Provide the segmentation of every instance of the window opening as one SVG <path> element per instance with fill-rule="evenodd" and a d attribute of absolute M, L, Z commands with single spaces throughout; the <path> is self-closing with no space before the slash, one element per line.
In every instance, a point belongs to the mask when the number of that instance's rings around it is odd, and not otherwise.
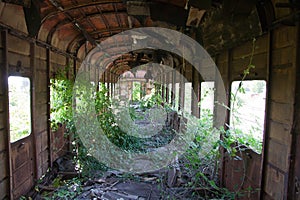
<path fill-rule="evenodd" d="M 180 85 L 179 83 L 175 83 L 175 109 L 178 110 L 179 106 L 179 99 L 180 95 L 179 91 Z"/>
<path fill-rule="evenodd" d="M 142 91 L 141 83 L 139 82 L 133 82 L 133 89 L 132 96 L 133 94 L 132 100 L 135 101 L 139 101 L 141 98 L 141 89 Z"/>
<path fill-rule="evenodd" d="M 265 112 L 266 98 L 266 82 L 262 80 L 251 80 L 249 81 L 243 81 L 242 83 L 239 81 L 235 81 L 232 83 L 231 90 L 232 94 L 231 99 L 230 126 L 230 128 L 234 130 L 234 134 L 238 139 L 239 142 L 247 145 L 260 154 L 262 150 L 263 135 L 264 131 Z M 242 85 L 239 87 L 240 83 Z"/>
<path fill-rule="evenodd" d="M 185 84 L 185 92 L 184 96 L 185 94 L 184 99 L 184 111 L 188 113 L 189 114 L 191 114 L 191 110 L 192 94 L 192 83 L 190 82 L 186 83 Z"/>
<path fill-rule="evenodd" d="M 10 76 L 8 78 L 9 100 L 9 110 L 10 132 L 10 142 L 15 142 L 30 135 L 32 130 L 31 129 L 31 104 L 30 83 L 30 79 L 26 77 Z"/>
<path fill-rule="evenodd" d="M 202 82 L 201 85 L 201 93 L 200 110 L 200 118 L 208 118 L 212 120 L 213 113 L 214 109 L 214 86 L 215 86 L 214 82 L 210 81 L 211 82 Z"/>

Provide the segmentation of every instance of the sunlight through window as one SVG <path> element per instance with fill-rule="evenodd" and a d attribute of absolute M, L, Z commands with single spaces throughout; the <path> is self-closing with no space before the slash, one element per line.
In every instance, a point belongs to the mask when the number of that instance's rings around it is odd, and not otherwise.
<path fill-rule="evenodd" d="M 231 98 L 230 128 L 232 129 L 234 133 L 239 139 L 241 143 L 244 143 L 259 153 L 261 154 L 264 129 L 265 112 L 266 96 L 266 82 L 259 80 L 253 80 L 249 81 L 243 81 L 241 84 L 240 81 L 235 81 L 232 83 L 231 90 L 232 95 Z"/>
<path fill-rule="evenodd" d="M 30 79 L 25 77 L 10 76 L 8 79 L 9 97 L 9 110 L 10 132 L 10 142 L 14 142 L 23 138 L 31 134 L 31 108 L 30 85 Z"/>

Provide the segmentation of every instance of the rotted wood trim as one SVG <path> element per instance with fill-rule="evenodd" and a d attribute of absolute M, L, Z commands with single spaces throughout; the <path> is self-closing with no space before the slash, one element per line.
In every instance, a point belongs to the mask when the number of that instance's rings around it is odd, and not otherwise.
<path fill-rule="evenodd" d="M 267 98 L 266 100 L 265 121 L 265 130 L 263 140 L 262 161 L 261 185 L 260 196 L 260 200 L 264 200 L 264 194 L 266 194 L 264 190 L 264 188 L 267 182 L 267 177 L 268 158 L 269 138 L 269 130 L 270 132 L 269 124 L 271 113 L 270 109 L 272 104 L 271 97 L 272 97 L 271 90 L 272 73 L 271 74 L 272 64 L 272 55 L 273 43 L 272 45 L 273 37 L 273 32 L 271 29 L 268 33 L 268 37 L 267 58 L 267 86 L 266 94 Z"/>
<path fill-rule="evenodd" d="M 37 143 L 37 134 L 35 129 L 36 115 L 36 89 L 35 91 L 36 85 L 36 71 L 35 52 L 35 42 L 31 42 L 30 45 L 30 57 L 31 77 L 31 117 L 32 131 L 31 135 L 32 135 L 33 153 L 33 162 L 34 160 L 33 172 L 35 180 L 39 179 L 38 174 L 38 168 L 39 168 L 38 164 L 38 160 L 39 152 L 38 153 L 36 149 Z"/>
<path fill-rule="evenodd" d="M 51 72 L 50 65 L 51 61 L 50 56 L 50 50 L 48 49 L 46 49 L 46 61 L 47 79 L 47 134 L 48 138 L 49 156 L 48 154 L 49 163 L 50 167 L 52 167 L 53 159 L 53 155 L 52 142 L 51 144 L 52 138 L 51 130 L 50 115 L 50 108 L 51 110 L 50 103 L 50 87 L 51 85 L 50 80 Z"/>
<path fill-rule="evenodd" d="M 291 132 L 292 134 L 292 140 L 290 156 L 290 166 L 289 171 L 288 186 L 287 199 L 297 199 L 297 190 L 299 186 L 296 185 L 296 182 L 300 183 L 299 182 L 297 175 L 296 170 L 299 170 L 299 168 L 297 169 L 296 164 L 298 162 L 297 157 L 299 158 L 299 146 L 298 146 L 300 138 L 299 133 L 300 135 L 300 127 L 299 123 L 300 117 L 299 111 L 300 113 L 300 107 L 299 103 L 300 101 L 300 68 L 300 56 L 299 58 L 300 52 L 300 22 L 297 22 L 296 28 L 295 49 L 295 58 L 294 62 L 295 62 L 296 77 L 295 90 L 294 105 L 293 124 Z"/>
<path fill-rule="evenodd" d="M 166 82 L 166 88 L 165 86 L 166 90 L 165 99 L 167 103 L 169 103 L 169 99 L 170 101 L 169 96 L 170 89 L 169 89 L 170 75 L 168 71 L 165 76 L 166 76 L 166 80 L 165 78 Z"/>
<path fill-rule="evenodd" d="M 165 98 L 165 82 L 166 82 L 164 73 L 162 73 L 161 77 L 162 83 L 161 81 L 162 85 L 161 90 L 162 99 L 164 100 Z"/>
<path fill-rule="evenodd" d="M 6 113 L 5 112 L 6 118 L 6 127 L 7 139 L 6 137 L 7 143 L 7 152 L 8 160 L 7 171 L 9 172 L 8 177 L 9 175 L 9 194 L 8 194 L 10 199 L 13 199 L 13 195 L 12 190 L 13 190 L 12 171 L 11 155 L 12 155 L 10 140 L 10 129 L 9 116 L 9 112 L 8 107 L 9 109 L 8 88 L 8 31 L 9 30 L 5 29 L 1 31 L 2 42 L 3 50 L 3 80 L 5 80 L 4 83 L 4 102 L 5 106 L 4 106 Z"/>
<path fill-rule="evenodd" d="M 200 117 L 200 110 L 198 104 L 199 100 L 200 100 L 199 96 L 200 92 L 200 79 L 198 71 L 193 67 L 192 70 L 192 95 L 191 110 L 193 115 L 198 118 Z"/>
<path fill-rule="evenodd" d="M 220 89 L 220 85 L 224 84 L 222 75 L 219 68 L 217 67 L 219 63 L 219 55 L 215 55 L 214 60 L 216 67 L 214 71 L 215 75 L 215 84 L 214 97 L 214 101 L 219 101 L 219 94 L 218 96 Z M 219 126 L 218 117 L 220 112 L 218 108 L 216 103 L 214 103 L 213 114 L 213 123 L 214 127 L 218 127 Z M 201 85 L 200 87 L 200 99 L 201 97 Z M 220 78 L 218 75 L 219 72 Z M 201 116 L 201 113 L 200 114 Z"/>
<path fill-rule="evenodd" d="M 172 86 L 171 99 L 171 103 L 172 107 L 176 105 L 176 101 L 175 103 L 176 99 L 176 70 L 177 69 L 173 68 L 172 73 Z"/>
<path fill-rule="evenodd" d="M 224 85 L 225 85 L 227 106 L 229 109 L 231 106 L 231 98 L 230 100 L 231 94 L 231 88 L 232 74 L 231 70 L 232 62 L 232 49 L 228 49 L 227 54 L 227 79 Z M 222 186 L 225 186 L 225 178 L 226 180 L 225 173 L 225 153 L 226 153 L 224 148 L 222 146 L 220 150 L 221 152 L 221 162 L 220 175 L 220 182 Z M 228 124 L 230 123 L 230 110 L 227 109 L 226 112 L 225 123 Z M 224 126 L 224 130 L 228 129 L 228 128 L 225 124 Z M 221 135 L 221 140 L 223 139 Z"/>
<path fill-rule="evenodd" d="M 180 70 L 181 74 L 180 82 L 179 91 L 179 110 L 184 111 L 185 97 L 184 99 L 185 95 L 185 71 L 183 65 Z"/>

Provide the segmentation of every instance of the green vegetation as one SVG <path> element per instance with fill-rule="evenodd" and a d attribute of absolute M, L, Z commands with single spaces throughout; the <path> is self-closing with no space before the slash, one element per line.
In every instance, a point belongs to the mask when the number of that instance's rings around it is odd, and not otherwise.
<path fill-rule="evenodd" d="M 135 137 L 129 135 L 124 132 L 116 125 L 116 121 L 113 114 L 111 106 L 112 103 L 110 99 L 106 94 L 107 94 L 107 89 L 103 83 L 101 83 L 100 86 L 100 90 L 96 92 L 95 99 L 95 107 L 96 111 L 98 114 L 98 122 L 99 122 L 102 129 L 110 141 L 120 148 L 127 150 L 131 150 L 133 151 L 141 148 L 141 144 L 139 139 Z"/>
<path fill-rule="evenodd" d="M 245 151 L 239 147 L 243 144 L 253 148 L 259 149 L 260 141 L 255 140 L 251 134 L 244 134 L 242 130 L 238 128 L 238 121 L 233 122 L 232 126 L 226 127 L 214 127 L 212 108 L 201 109 L 201 118 L 197 119 L 189 114 L 184 113 L 184 117 L 187 118 L 186 131 L 193 134 L 195 137 L 188 150 L 180 159 L 184 165 L 184 170 L 187 171 L 192 178 L 184 187 L 195 190 L 194 195 L 199 195 L 198 188 L 201 188 L 206 191 L 203 198 L 234 199 L 244 193 L 240 189 L 234 193 L 229 191 L 225 188 L 220 187 L 218 183 L 218 173 L 220 157 L 220 148 L 223 147 L 230 157 L 238 157 L 240 151 Z M 72 93 L 73 81 L 67 79 L 63 76 L 57 79 L 52 81 L 51 93 L 51 112 L 52 128 L 57 128 L 57 123 L 66 124 L 69 131 L 68 133 L 75 133 L 74 150 L 77 154 L 75 160 L 78 166 L 82 176 L 80 180 L 85 180 L 89 177 L 93 176 L 93 172 L 97 170 L 105 170 L 108 168 L 100 163 L 89 154 L 88 150 L 82 144 L 74 129 L 72 114 Z M 147 147 L 154 148 L 167 144 L 172 140 L 172 133 L 166 135 L 168 136 L 158 140 L 154 138 L 147 139 L 134 137 L 121 130 L 113 112 L 113 103 L 107 95 L 107 89 L 104 84 L 100 84 L 100 89 L 93 94 L 98 121 L 101 127 L 109 140 L 117 146 L 128 151 L 147 151 Z M 158 93 L 141 98 L 141 89 L 140 84 L 136 84 L 133 93 L 133 101 L 137 108 L 129 108 L 129 113 L 132 120 L 139 120 L 145 117 L 140 111 L 145 112 L 159 105 L 163 104 L 166 111 L 171 111 L 171 106 L 164 102 Z M 244 99 L 239 94 L 244 93 L 246 88 L 242 87 L 242 83 L 238 85 L 236 92 L 232 96 L 231 113 L 235 114 L 244 103 Z M 81 190 L 76 188 L 75 193 L 70 193 L 67 186 L 57 193 L 61 198 L 71 198 Z M 263 86 L 259 83 L 254 86 L 251 90 L 261 93 Z M 250 64 L 244 72 L 246 76 L 254 66 Z M 208 96 L 208 92 L 202 97 L 202 102 Z M 232 115 L 236 118 L 240 115 Z M 149 142 L 152 143 L 149 147 Z"/>
<path fill-rule="evenodd" d="M 251 80 L 253 81 L 245 81 L 241 82 L 237 81 L 232 83 L 232 88 L 239 91 L 236 96 L 232 96 L 236 101 L 231 103 L 231 115 L 230 117 L 231 125 L 230 129 L 232 130 L 231 134 L 233 134 L 240 144 L 244 144 L 258 153 L 261 153 L 262 149 L 263 134 L 264 128 L 265 101 L 266 95 L 265 91 L 266 85 L 265 81 Z"/>
<path fill-rule="evenodd" d="M 68 131 L 73 132 L 75 132 L 75 129 L 73 121 L 72 107 L 73 89 L 74 81 L 72 80 L 67 79 L 66 75 L 67 69 L 68 71 L 67 66 L 65 70 L 58 71 L 58 72 L 55 78 L 50 80 L 51 87 L 50 88 L 50 109 L 51 107 L 50 114 L 51 127 L 52 131 L 57 129 L 59 125 L 66 125 Z"/>
<path fill-rule="evenodd" d="M 142 87 L 140 82 L 133 82 L 133 86 L 132 97 L 133 102 L 138 101 L 140 100 L 142 93 Z"/>
<path fill-rule="evenodd" d="M 29 78 L 11 76 L 8 78 L 9 94 L 9 98 L 10 130 L 10 142 L 14 142 L 27 136 L 31 134 L 31 99 L 30 86 L 30 82 Z"/>
<path fill-rule="evenodd" d="M 69 180 L 61 180 L 61 178 L 59 177 L 53 180 L 53 187 L 57 188 L 58 189 L 54 192 L 56 193 L 46 193 L 43 195 L 43 199 L 47 200 L 60 199 L 68 200 L 69 199 L 73 199 L 79 194 L 82 192 L 82 187 L 81 182 L 82 180 L 78 178 L 74 178 Z"/>

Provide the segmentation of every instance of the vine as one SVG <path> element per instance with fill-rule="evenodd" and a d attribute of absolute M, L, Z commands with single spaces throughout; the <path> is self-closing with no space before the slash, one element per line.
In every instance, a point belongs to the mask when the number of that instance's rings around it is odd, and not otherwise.
<path fill-rule="evenodd" d="M 75 132 L 75 128 L 73 120 L 72 111 L 72 103 L 73 89 L 74 81 L 69 79 L 68 79 L 66 75 L 69 67 L 65 67 L 65 69 L 63 70 L 59 70 L 56 74 L 55 78 L 51 79 L 50 82 L 50 115 L 51 129 L 53 130 L 57 130 L 58 126 L 62 125 L 66 125 L 67 130 L 71 132 Z"/>
<path fill-rule="evenodd" d="M 248 146 L 249 144 L 248 142 L 252 140 L 255 144 L 258 142 L 252 138 L 245 138 L 241 130 L 236 129 L 235 120 L 231 120 L 232 125 L 231 128 L 228 124 L 228 128 L 226 131 L 222 129 L 223 137 L 223 141 L 227 142 L 227 145 L 221 145 L 228 151 L 231 156 L 238 157 L 238 159 L 243 160 L 243 175 L 241 178 L 242 182 L 241 183 L 236 191 L 238 193 L 241 191 L 245 181 L 246 175 L 246 164 L 244 160 L 242 158 L 242 152 L 245 151 L 245 148 L 241 148 L 242 144 Z M 255 46 L 256 39 L 254 38 L 252 42 L 252 48 L 250 56 L 249 63 L 246 68 L 243 72 L 243 76 L 235 92 L 236 93 L 232 93 L 232 102 L 230 110 L 230 113 L 231 111 L 234 119 L 235 115 L 235 112 L 236 108 L 234 107 L 239 106 L 240 102 L 241 103 L 239 99 L 237 99 L 238 92 L 239 93 L 245 93 L 245 91 L 243 87 L 243 83 L 246 78 L 250 73 L 251 69 L 254 69 L 255 67 L 253 64 L 253 60 L 256 44 Z M 240 157 L 237 156 L 237 153 L 239 153 Z M 237 145 L 233 145 L 236 143 L 237 141 Z"/>
<path fill-rule="evenodd" d="M 199 187 L 205 190 L 204 198 L 233 199 L 242 194 L 242 187 L 245 180 L 246 165 L 244 162 L 244 173 L 242 179 L 242 183 L 236 192 L 230 192 L 228 189 L 218 186 L 218 171 L 220 156 L 219 148 L 223 147 L 231 157 L 237 156 L 237 153 L 243 151 L 239 145 L 233 146 L 236 142 L 236 137 L 234 137 L 235 126 L 234 122 L 232 127 L 222 128 L 217 129 L 212 126 L 213 122 L 213 114 L 208 110 L 203 110 L 205 113 L 201 119 L 196 120 L 191 126 L 187 127 L 187 131 L 193 131 L 195 138 L 187 152 L 183 155 L 181 163 L 192 178 L 185 186 L 194 190 L 196 195 L 199 191 Z M 60 124 L 66 124 L 68 131 L 75 133 L 74 148 L 77 153 L 76 160 L 80 167 L 83 177 L 87 177 L 92 175 L 94 170 L 106 170 L 106 167 L 91 156 L 88 151 L 82 144 L 75 130 L 72 113 L 72 104 L 73 80 L 68 80 L 64 71 L 58 75 L 55 79 L 51 80 L 51 126 L 54 130 Z M 100 84 L 100 90 L 95 92 L 94 98 L 98 121 L 105 134 L 111 142 L 125 150 L 134 151 L 146 151 L 149 140 L 132 136 L 125 133 L 118 126 L 112 110 L 112 104 L 111 100 L 107 95 L 107 89 L 104 84 Z M 137 91 L 134 91 L 134 103 L 138 105 L 140 109 L 144 111 L 151 108 L 156 105 L 160 105 L 164 102 L 158 92 L 148 98 L 140 98 L 140 86 L 137 86 Z M 252 64 L 255 47 L 255 39 L 254 39 L 249 63 L 246 69 L 244 70 L 242 79 L 237 90 L 232 96 L 233 105 L 230 110 L 234 112 L 238 102 L 237 96 L 239 92 L 243 92 L 242 83 L 250 73 L 251 69 L 256 67 Z M 153 148 L 163 145 L 172 140 L 172 136 L 154 145 Z M 135 109 L 129 109 L 130 115 L 133 120 L 139 119 Z M 170 110 L 171 106 L 163 105 Z M 218 138 L 222 134 L 222 141 Z M 239 140 L 238 143 L 243 143 L 244 141 Z"/>

